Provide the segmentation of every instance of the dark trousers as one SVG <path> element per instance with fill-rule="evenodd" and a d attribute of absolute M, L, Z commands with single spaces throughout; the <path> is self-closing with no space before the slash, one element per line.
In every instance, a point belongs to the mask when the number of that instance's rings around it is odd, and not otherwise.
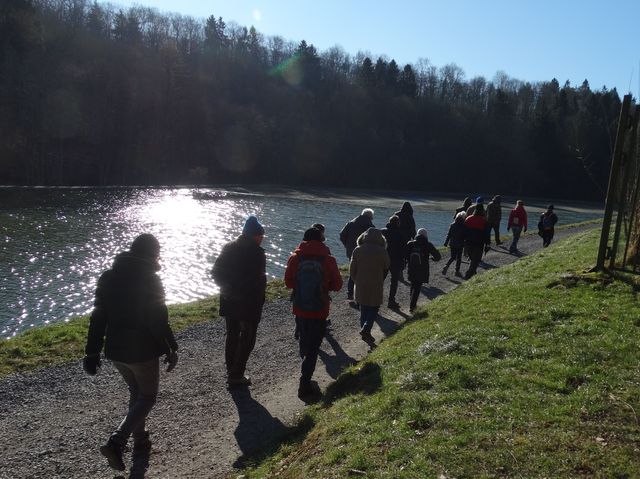
<path fill-rule="evenodd" d="M 420 282 L 412 281 L 410 287 L 410 309 L 415 309 L 417 305 L 417 303 L 421 290 L 422 284 L 424 283 Z"/>
<path fill-rule="evenodd" d="M 370 333 L 376 318 L 377 318 L 379 307 L 373 306 L 367 306 L 360 304 L 360 316 L 361 332 L 365 332 Z"/>
<path fill-rule="evenodd" d="M 133 435 L 135 443 L 146 439 L 145 428 L 146 418 L 156 402 L 159 385 L 159 359 L 155 358 L 151 360 L 138 363 L 125 363 L 113 361 L 114 366 L 119 371 L 126 383 L 130 393 L 128 413 L 112 436 L 112 440 L 120 445 L 125 445 L 129 437 Z"/>
<path fill-rule="evenodd" d="M 403 266 L 393 266 L 390 270 L 390 282 L 389 299 L 389 303 L 395 302 L 396 292 L 397 294 L 398 285 L 399 281 L 402 276 Z"/>
<path fill-rule="evenodd" d="M 489 230 L 489 233 L 491 233 L 491 229 L 492 230 L 494 231 L 495 239 L 495 243 L 498 244 L 502 241 L 500 241 L 500 236 L 499 231 L 500 225 L 498 224 L 494 225 L 490 225 L 488 226 Z M 490 234 L 489 235 L 490 238 Z"/>
<path fill-rule="evenodd" d="M 244 374 L 248 359 L 255 346 L 257 331 L 259 320 L 248 320 L 226 316 L 226 325 L 225 358 L 228 378 L 236 379 L 241 378 Z"/>
<path fill-rule="evenodd" d="M 549 246 L 554 235 L 554 230 L 552 229 L 550 230 L 543 230 L 542 235 L 543 243 L 543 247 L 545 247 Z"/>
<path fill-rule="evenodd" d="M 461 264 L 462 259 L 463 247 L 450 247 L 450 254 L 451 254 L 450 258 L 444 267 L 445 271 L 455 260 L 456 264 L 456 272 L 459 272 Z"/>
<path fill-rule="evenodd" d="M 470 259 L 470 265 L 465 275 L 466 280 L 476 274 L 478 265 L 480 264 L 484 251 L 483 245 L 474 245 L 468 247 L 468 251 Z"/>
<path fill-rule="evenodd" d="M 519 226 L 513 226 L 512 228 L 513 238 L 512 242 L 510 246 L 510 252 L 513 253 L 517 251 L 517 245 L 521 235 L 523 227 Z"/>
<path fill-rule="evenodd" d="M 296 320 L 299 325 L 300 331 L 300 337 L 299 342 L 300 348 L 300 352 L 302 359 L 300 383 L 308 385 L 314 373 L 320 347 L 326 332 L 327 324 L 325 319 L 306 318 L 296 317 Z"/>

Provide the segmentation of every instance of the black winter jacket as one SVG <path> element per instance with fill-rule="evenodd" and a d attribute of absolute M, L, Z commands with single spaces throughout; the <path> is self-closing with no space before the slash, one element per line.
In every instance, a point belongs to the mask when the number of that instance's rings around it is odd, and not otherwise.
<path fill-rule="evenodd" d="M 346 249 L 346 254 L 349 259 L 351 258 L 353 251 L 356 247 L 359 236 L 370 228 L 374 226 L 369 216 L 365 215 L 360 215 L 347 223 L 340 232 L 340 240 Z"/>
<path fill-rule="evenodd" d="M 178 349 L 174 335 L 169 325 L 163 286 L 156 272 L 159 267 L 155 262 L 125 252 L 116 256 L 113 266 L 101 275 L 96 288 L 94 307 L 90 319 L 88 336 L 85 351 L 87 355 L 99 354 L 104 344 L 105 356 L 112 360 L 127 363 L 144 362 Z"/>
<path fill-rule="evenodd" d="M 410 282 L 428 283 L 429 279 L 429 259 L 430 255 L 436 261 L 441 260 L 441 253 L 424 237 L 420 235 L 413 240 L 407 243 L 406 248 L 406 256 L 408 264 L 408 277 Z M 412 258 L 414 254 L 419 255 Z"/>
<path fill-rule="evenodd" d="M 385 229 L 382 229 L 381 231 L 386 240 L 388 253 L 391 261 L 390 269 L 395 271 L 396 270 L 404 268 L 406 252 L 405 250 L 406 246 L 402 233 L 399 227 L 388 223 Z"/>
<path fill-rule="evenodd" d="M 413 217 L 413 210 L 411 206 L 408 202 L 405 202 L 401 210 L 393 214 L 399 217 L 400 221 L 400 231 L 402 232 L 403 238 L 405 244 L 416 236 L 416 228 L 415 221 Z"/>
<path fill-rule="evenodd" d="M 450 225 L 446 238 L 444 242 L 444 246 L 449 246 L 452 248 L 462 248 L 464 245 L 465 234 L 465 230 L 464 221 L 453 221 Z"/>
<path fill-rule="evenodd" d="M 225 245 L 215 262 L 212 271 L 213 279 L 220 288 L 220 315 L 225 316 L 241 317 L 249 321 L 259 321 L 265 299 L 266 283 L 266 260 L 264 250 L 250 237 L 241 234 L 237 239 Z"/>

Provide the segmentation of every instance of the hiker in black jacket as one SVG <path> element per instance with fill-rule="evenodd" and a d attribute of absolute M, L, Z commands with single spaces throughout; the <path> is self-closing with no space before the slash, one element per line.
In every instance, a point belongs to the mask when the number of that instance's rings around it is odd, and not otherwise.
<path fill-rule="evenodd" d="M 353 251 L 357 246 L 357 241 L 360 235 L 370 228 L 374 227 L 372 220 L 375 212 L 369 208 L 365 208 L 359 216 L 351 220 L 344 226 L 339 235 L 340 240 L 346 249 L 346 256 L 350 261 L 351 259 Z M 351 277 L 349 278 L 347 288 L 347 296 L 349 300 L 352 300 L 354 295 L 354 283 Z"/>
<path fill-rule="evenodd" d="M 399 281 L 402 275 L 402 272 L 405 266 L 405 251 L 406 243 L 399 227 L 400 219 L 395 215 L 390 217 L 387 226 L 381 231 L 386 240 L 387 248 L 391 263 L 390 270 L 390 284 L 388 304 L 388 309 L 399 309 L 400 307 L 396 300 L 396 295 Z"/>
<path fill-rule="evenodd" d="M 94 375 L 101 364 L 100 353 L 104 345 L 105 357 L 111 360 L 126 382 L 130 391 L 129 408 L 127 415 L 100 451 L 107 459 L 111 467 L 122 472 L 125 468 L 122 455 L 129 436 L 133 436 L 133 465 L 129 478 L 143 478 L 147 468 L 151 445 L 148 434 L 145 430 L 145 419 L 155 404 L 159 385 L 159 357 L 166 354 L 167 371 L 171 371 L 178 362 L 177 344 L 168 322 L 168 316 L 162 284 L 156 273 L 160 270 L 159 260 L 160 244 L 152 234 L 142 234 L 133 241 L 130 250 L 117 255 L 112 267 L 100 276 L 95 294 L 94 308 L 91 314 L 83 367 L 88 374 Z"/>
<path fill-rule="evenodd" d="M 408 266 L 408 278 L 411 284 L 410 295 L 410 311 L 412 312 L 416 309 L 419 296 L 423 282 L 428 284 L 430 275 L 429 266 L 429 256 L 435 261 L 441 260 L 441 255 L 434 245 L 428 241 L 427 232 L 425 228 L 420 228 L 417 233 L 415 239 L 407 243 L 406 250 L 406 255 Z"/>
<path fill-rule="evenodd" d="M 464 221 L 466 217 L 466 212 L 461 212 L 456 215 L 454 222 L 451 223 L 443 246 L 449 246 L 451 255 L 450 258 L 442 270 L 442 274 L 446 274 L 449 266 L 455 261 L 456 263 L 455 276 L 462 277 L 460 270 L 464 246 L 465 234 L 465 230 Z"/>
<path fill-rule="evenodd" d="M 416 228 L 415 221 L 413 217 L 413 208 L 409 202 L 404 202 L 401 210 L 393 214 L 399 218 L 399 227 L 403 237 L 404 245 L 411 240 L 416 236 Z"/>
<path fill-rule="evenodd" d="M 220 313 L 226 320 L 225 358 L 227 373 L 227 383 L 230 388 L 247 386 L 251 384 L 250 378 L 244 375 L 248 359 L 255 346 L 257 330 L 260 320 L 265 299 L 266 285 L 266 261 L 265 252 L 260 246 L 264 236 L 264 229 L 255 216 L 248 216 L 241 234 L 238 238 L 224 245 L 212 268 L 212 277 L 220 289 Z"/>

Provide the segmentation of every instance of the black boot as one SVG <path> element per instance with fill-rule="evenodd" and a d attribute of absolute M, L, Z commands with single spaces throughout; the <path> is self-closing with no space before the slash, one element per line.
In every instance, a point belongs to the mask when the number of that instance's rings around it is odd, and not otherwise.
<path fill-rule="evenodd" d="M 132 465 L 128 479 L 144 479 L 145 474 L 148 469 L 152 443 L 149 439 L 149 435 L 148 431 L 145 431 L 142 437 L 134 437 L 134 442 L 132 456 Z"/>
<path fill-rule="evenodd" d="M 123 461 L 123 451 L 127 441 L 115 432 L 109 439 L 106 444 L 100 447 L 100 452 L 107 460 L 110 467 L 119 471 L 124 471 L 126 467 Z"/>

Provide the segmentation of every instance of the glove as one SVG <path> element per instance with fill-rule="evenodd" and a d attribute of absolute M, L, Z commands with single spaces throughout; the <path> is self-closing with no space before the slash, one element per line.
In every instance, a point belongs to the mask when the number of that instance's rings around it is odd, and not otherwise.
<path fill-rule="evenodd" d="M 171 352 L 166 354 L 165 358 L 163 362 L 168 365 L 166 371 L 170 372 L 174 369 L 178 362 L 178 356 L 177 352 L 173 351 Z"/>
<path fill-rule="evenodd" d="M 86 373 L 93 376 L 97 374 L 97 369 L 101 367 L 101 360 L 99 355 L 92 356 L 86 355 L 83 359 L 83 368 Z"/>

